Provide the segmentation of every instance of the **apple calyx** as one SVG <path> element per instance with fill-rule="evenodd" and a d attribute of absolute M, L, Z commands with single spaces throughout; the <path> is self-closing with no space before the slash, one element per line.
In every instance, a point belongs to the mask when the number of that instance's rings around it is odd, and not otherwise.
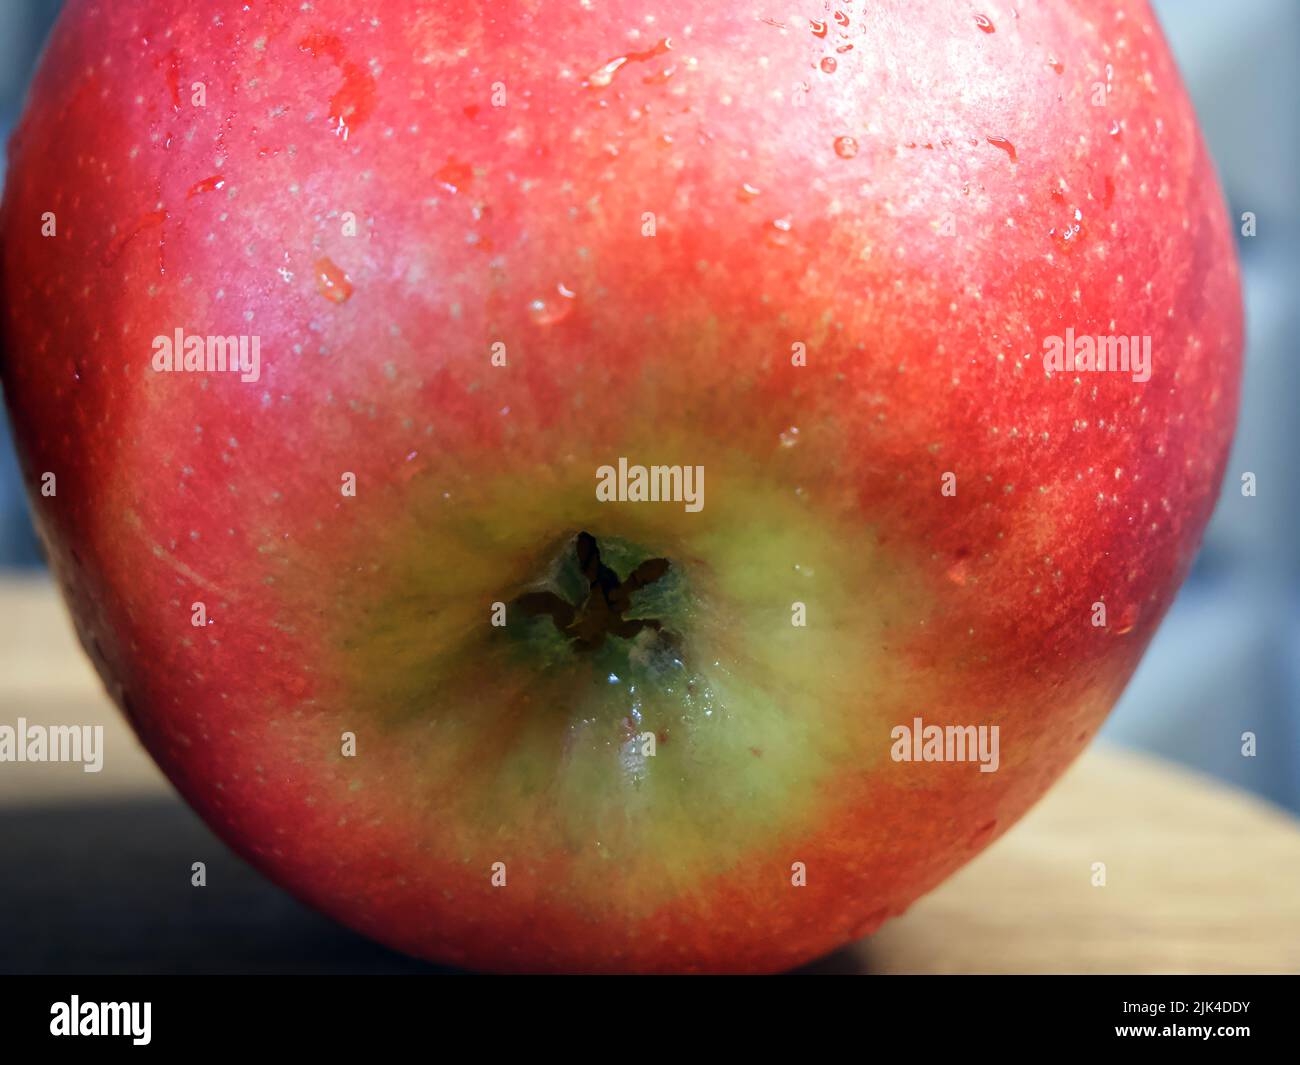
<path fill-rule="evenodd" d="M 602 648 L 608 636 L 634 641 L 644 632 L 652 633 L 663 643 L 676 644 L 682 634 L 666 624 L 675 610 L 665 609 L 680 591 L 677 580 L 665 580 L 673 569 L 669 559 L 652 557 L 645 550 L 620 540 L 606 539 L 605 545 L 610 564 L 602 558 L 601 545 L 591 533 L 582 530 L 567 544 L 540 588 L 523 593 L 513 601 L 512 608 L 530 619 L 549 617 L 555 628 L 574 651 L 589 654 Z M 655 585 L 654 591 L 669 595 L 638 595 Z"/>

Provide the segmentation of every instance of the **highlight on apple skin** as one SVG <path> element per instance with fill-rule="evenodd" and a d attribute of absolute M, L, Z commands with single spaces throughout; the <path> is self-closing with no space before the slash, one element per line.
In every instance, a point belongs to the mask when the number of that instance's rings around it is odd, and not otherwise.
<path fill-rule="evenodd" d="M 383 943 L 424 958 L 491 971 L 776 971 L 872 933 L 1010 827 L 1082 750 L 1116 700 L 1188 569 L 1215 500 L 1236 418 L 1242 338 L 1238 272 L 1219 186 L 1169 51 L 1145 2 L 1047 2 L 976 16 L 964 2 L 788 4 L 770 16 L 703 0 L 235 3 L 71 1 L 60 18 L 14 139 L 0 225 L 4 389 L 41 535 L 87 652 L 138 736 L 186 800 L 231 847 L 299 898 Z"/>

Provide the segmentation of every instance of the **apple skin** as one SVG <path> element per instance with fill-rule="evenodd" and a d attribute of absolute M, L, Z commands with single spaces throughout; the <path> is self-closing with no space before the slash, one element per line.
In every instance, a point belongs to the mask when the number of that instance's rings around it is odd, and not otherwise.
<path fill-rule="evenodd" d="M 720 2 L 458 3 L 100 3 L 72 0 L 57 25 L 14 140 L 1 217 L 5 393 L 39 529 L 87 652 L 143 743 L 188 801 L 224 840 L 279 884 L 356 929 L 411 954 L 488 970 L 779 971 L 869 933 L 958 868 L 1020 817 L 1085 746 L 1117 698 L 1189 567 L 1221 482 L 1237 409 L 1242 324 L 1237 265 L 1219 188 L 1169 51 L 1145 3 L 999 5 L 984 28 L 960 2 L 848 4 L 827 24 Z M 596 786 L 576 788 L 561 758 L 541 792 L 516 791 L 509 768 L 522 724 L 493 708 L 530 699 L 472 660 L 456 666 L 455 705 L 431 696 L 411 644 L 438 648 L 471 599 L 474 618 L 528 574 L 547 541 L 584 527 L 637 538 L 699 575 L 734 558 L 752 569 L 754 542 L 807 543 L 822 565 L 808 584 L 809 636 L 789 627 L 788 554 L 773 549 L 770 613 L 770 645 L 735 647 L 737 673 L 770 663 L 835 693 L 747 717 L 742 699 L 714 726 L 684 715 L 632 786 L 608 737 L 627 721 L 529 720 L 538 756 L 575 742 Z M 699 517 L 635 503 L 601 509 L 590 500 L 595 466 L 618 458 L 704 464 L 711 494 Z M 262 337 L 261 380 L 151 371 L 151 339 L 175 330 Z M 890 727 L 913 720 L 1001 726 L 1001 769 L 890 760 Z M 1044 373 L 1043 340 L 1065 331 L 1152 337 L 1152 376 Z M 358 757 L 339 758 L 341 731 L 358 734 Z M 496 860 L 509 867 L 508 887 L 490 884 Z"/>

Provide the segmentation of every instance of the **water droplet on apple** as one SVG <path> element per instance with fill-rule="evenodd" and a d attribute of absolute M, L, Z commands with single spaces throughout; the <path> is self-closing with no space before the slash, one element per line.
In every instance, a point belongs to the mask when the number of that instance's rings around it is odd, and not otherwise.
<path fill-rule="evenodd" d="M 858 143 L 854 138 L 847 136 L 842 136 L 835 139 L 834 144 L 834 150 L 837 156 L 846 159 L 853 158 L 858 153 Z"/>
<path fill-rule="evenodd" d="M 988 17 L 982 14 L 975 14 L 974 20 L 979 29 L 986 33 L 994 33 L 995 29 L 994 25 Z"/>
<path fill-rule="evenodd" d="M 1114 631 L 1118 636 L 1126 635 L 1135 629 L 1139 614 L 1139 607 L 1135 604 L 1129 604 L 1123 611 L 1120 617 L 1119 622 Z"/>
<path fill-rule="evenodd" d="M 987 143 L 994 147 L 1006 152 L 1013 163 L 1017 161 L 1017 154 L 1014 146 L 1006 137 L 986 137 Z"/>
<path fill-rule="evenodd" d="M 374 110 L 376 90 L 375 78 L 365 67 L 347 59 L 339 39 L 332 35 L 313 33 L 299 42 L 299 49 L 315 58 L 326 57 L 337 69 L 342 78 L 342 85 L 331 98 L 329 104 L 330 131 L 345 142 L 352 132 L 366 121 Z"/>
<path fill-rule="evenodd" d="M 549 298 L 536 298 L 529 303 L 529 314 L 534 324 L 541 326 L 550 326 L 563 321 L 572 313 L 576 294 L 562 283 L 556 286 L 556 296 Z"/>
<path fill-rule="evenodd" d="M 759 196 L 761 190 L 754 186 L 748 183 L 743 183 L 737 193 L 737 198 L 742 202 L 751 202 Z"/>
<path fill-rule="evenodd" d="M 663 38 L 653 47 L 641 52 L 634 52 L 613 58 L 603 66 L 594 72 L 582 83 L 584 87 L 598 89 L 606 87 L 611 84 L 616 74 L 628 63 L 647 61 L 667 53 L 672 49 L 671 38 Z"/>
<path fill-rule="evenodd" d="M 813 35 L 819 38 L 824 38 L 828 31 L 828 26 L 826 22 L 818 20 L 811 20 L 810 24 Z"/>
<path fill-rule="evenodd" d="M 186 199 L 191 199 L 197 195 L 213 191 L 219 190 L 224 187 L 225 181 L 223 175 L 217 174 L 196 183 L 189 188 L 186 195 Z"/>
<path fill-rule="evenodd" d="M 349 299 L 353 291 L 353 285 L 343 270 L 338 267 L 329 257 L 322 257 L 315 261 L 315 267 L 317 288 L 321 295 L 333 302 L 341 304 Z"/>
<path fill-rule="evenodd" d="M 770 221 L 770 227 L 766 232 L 767 242 L 772 246 L 782 248 L 786 247 L 790 244 L 793 225 L 792 219 L 788 217 L 782 217 Z"/>
<path fill-rule="evenodd" d="M 1073 212 L 1071 221 L 1060 227 L 1054 227 L 1049 231 L 1049 235 L 1060 250 L 1068 254 L 1072 252 L 1079 244 L 1084 234 L 1083 217 L 1080 210 L 1076 208 Z"/>
<path fill-rule="evenodd" d="M 614 76 L 627 61 L 627 57 L 617 57 L 590 74 L 584 83 L 587 87 L 596 88 L 607 87 L 612 81 Z"/>
<path fill-rule="evenodd" d="M 829 56 L 822 59 L 820 63 L 820 69 L 825 73 L 829 74 L 834 73 L 837 67 L 837 62 L 835 58 Z"/>
<path fill-rule="evenodd" d="M 792 426 L 779 434 L 780 445 L 784 448 L 792 448 L 798 443 L 799 435 L 799 428 Z"/>

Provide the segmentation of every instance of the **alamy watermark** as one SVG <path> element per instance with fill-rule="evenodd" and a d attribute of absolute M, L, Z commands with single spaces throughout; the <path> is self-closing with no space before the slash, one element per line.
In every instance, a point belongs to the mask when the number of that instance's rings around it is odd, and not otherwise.
<path fill-rule="evenodd" d="M 19 717 L 15 726 L 0 725 L 0 762 L 75 762 L 83 763 L 83 772 L 98 773 L 103 769 L 103 726 L 56 725 L 52 726 L 30 725 L 25 717 Z"/>
<path fill-rule="evenodd" d="M 49 1031 L 52 1036 L 130 1036 L 134 1045 L 148 1045 L 151 1040 L 151 1002 L 82 1002 L 78 995 L 72 995 L 69 1001 L 57 1001 L 52 1004 Z"/>
<path fill-rule="evenodd" d="M 911 726 L 899 725 L 892 728 L 890 734 L 892 741 L 890 755 L 894 762 L 978 762 L 980 773 L 996 772 L 1000 764 L 999 747 L 999 725 L 925 725 L 920 717 L 915 717 Z"/>
<path fill-rule="evenodd" d="M 596 470 L 596 499 L 600 502 L 684 502 L 686 512 L 699 512 L 704 504 L 704 466 L 630 465 L 626 457 L 619 457 L 617 466 L 603 465 Z"/>
<path fill-rule="evenodd" d="M 1073 327 L 1068 327 L 1064 337 L 1048 336 L 1043 340 L 1045 370 L 1051 372 L 1073 373 L 1082 372 L 1114 372 L 1131 373 L 1133 382 L 1143 383 L 1150 379 L 1151 371 L 1151 336 L 1084 335 L 1076 337 Z"/>
<path fill-rule="evenodd" d="M 160 335 L 154 337 L 152 343 L 152 368 L 157 372 L 224 372 L 239 373 L 241 382 L 251 383 L 260 379 L 260 336 L 236 335 L 185 335 L 184 329 L 177 327 L 172 336 Z"/>

